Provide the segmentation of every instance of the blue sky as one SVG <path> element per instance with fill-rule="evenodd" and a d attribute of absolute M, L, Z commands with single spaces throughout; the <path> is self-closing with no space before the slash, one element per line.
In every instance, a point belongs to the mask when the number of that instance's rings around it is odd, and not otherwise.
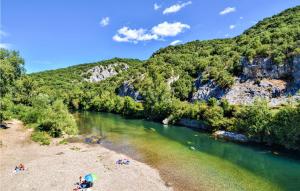
<path fill-rule="evenodd" d="M 231 37 L 238 35 L 261 19 L 271 16 L 283 10 L 300 4 L 300 0 L 185 0 L 178 1 L 172 0 L 56 0 L 1 0 L 0 47 L 18 50 L 25 60 L 27 72 L 33 72 L 52 69 L 117 57 L 147 59 L 154 51 L 171 44 L 182 43 L 198 39 L 202 40 L 207 39 Z"/>

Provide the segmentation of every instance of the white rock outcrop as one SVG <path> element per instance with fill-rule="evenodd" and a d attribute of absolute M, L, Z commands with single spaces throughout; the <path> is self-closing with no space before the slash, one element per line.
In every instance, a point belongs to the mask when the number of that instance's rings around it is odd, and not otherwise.
<path fill-rule="evenodd" d="M 243 73 L 239 78 L 236 78 L 235 82 L 231 88 L 227 89 L 223 89 L 216 84 L 213 80 L 209 80 L 206 82 L 202 82 L 200 75 L 195 82 L 195 91 L 192 96 L 191 101 L 206 100 L 213 97 L 219 99 L 226 98 L 230 104 L 249 104 L 253 103 L 255 99 L 260 98 L 268 100 L 270 106 L 276 106 L 291 101 L 296 101 L 300 100 L 300 96 L 298 92 L 300 88 L 300 55 L 293 58 L 289 63 L 285 63 L 281 65 L 272 62 L 271 58 L 256 58 L 251 62 L 244 58 L 242 59 Z M 293 81 L 283 80 L 290 77 Z"/>
<path fill-rule="evenodd" d="M 118 95 L 124 97 L 124 96 L 128 96 L 130 97 L 136 101 L 141 101 L 143 99 L 141 93 L 140 95 L 139 91 L 135 90 L 135 89 L 132 83 L 128 81 L 125 81 L 118 89 Z"/>
<path fill-rule="evenodd" d="M 88 77 L 84 79 L 87 81 L 92 82 L 98 82 L 106 79 L 110 77 L 114 76 L 123 71 L 128 69 L 130 67 L 125 63 L 113 63 L 115 64 L 111 64 L 104 66 L 101 65 L 93 67 L 83 74 L 82 75 L 86 77 L 86 76 Z M 116 69 L 118 66 L 119 70 L 117 71 Z"/>

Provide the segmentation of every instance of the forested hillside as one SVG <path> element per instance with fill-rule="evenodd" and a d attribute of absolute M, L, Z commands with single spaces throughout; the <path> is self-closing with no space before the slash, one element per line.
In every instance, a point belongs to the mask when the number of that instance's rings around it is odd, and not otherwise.
<path fill-rule="evenodd" d="M 176 97 L 182 100 L 187 100 L 190 94 L 193 90 L 193 82 L 200 74 L 203 80 L 212 79 L 223 88 L 230 87 L 234 82 L 234 76 L 239 76 L 242 71 L 241 59 L 245 58 L 250 61 L 257 57 L 270 57 L 274 62 L 274 64 L 282 65 L 287 62 L 300 52 L 300 24 L 300 5 L 272 17 L 265 19 L 244 32 L 243 34 L 231 39 L 221 39 L 202 41 L 195 41 L 180 45 L 164 48 L 154 53 L 149 60 L 134 68 L 136 73 L 132 72 L 130 76 L 136 80 L 136 88 L 142 91 L 144 82 L 140 82 L 142 78 L 138 78 L 139 74 L 144 74 L 151 80 L 151 75 L 159 75 L 165 81 L 173 76 L 180 75 L 179 80 L 172 84 L 172 94 Z M 122 61 L 119 59 L 114 59 L 99 63 L 89 64 L 46 72 L 40 73 L 33 75 L 45 80 L 47 85 L 53 86 L 58 85 L 68 88 L 70 84 L 82 81 L 81 75 L 86 69 L 98 64 L 107 64 Z M 138 63 L 138 61 L 131 60 L 127 60 L 128 63 Z M 52 78 L 51 83 L 46 81 L 48 77 Z"/>
<path fill-rule="evenodd" d="M 182 45 L 171 46 L 158 50 L 148 60 L 144 61 L 117 58 L 90 64 L 84 64 L 67 68 L 30 74 L 30 78 L 36 86 L 32 91 L 37 95 L 49 95 L 50 104 L 60 99 L 71 109 L 102 111 L 117 113 L 130 117 L 145 118 L 161 122 L 163 119 L 165 123 L 174 123 L 183 118 L 201 120 L 209 131 L 226 130 L 244 133 L 253 140 L 280 145 L 294 149 L 300 149 L 300 108 L 297 103 L 287 104 L 275 109 L 269 108 L 267 101 L 257 100 L 251 105 L 246 106 L 229 104 L 227 99 L 212 95 L 206 99 L 191 100 L 196 91 L 201 94 L 204 86 L 206 92 L 216 88 L 221 92 L 226 92 L 237 83 L 241 86 L 245 85 L 236 81 L 239 79 L 248 80 L 244 70 L 244 63 L 250 65 L 259 58 L 268 59 L 268 67 L 276 68 L 275 73 L 282 71 L 282 75 L 277 75 L 276 80 L 282 80 L 289 84 L 294 84 L 296 75 L 292 74 L 293 69 L 295 64 L 299 64 L 296 58 L 300 53 L 300 5 L 272 17 L 264 19 L 237 37 L 232 38 L 190 42 Z M 254 87 L 262 79 L 251 79 Z M 29 100 L 28 105 L 34 105 Z M 258 66 L 263 63 L 255 62 Z"/>

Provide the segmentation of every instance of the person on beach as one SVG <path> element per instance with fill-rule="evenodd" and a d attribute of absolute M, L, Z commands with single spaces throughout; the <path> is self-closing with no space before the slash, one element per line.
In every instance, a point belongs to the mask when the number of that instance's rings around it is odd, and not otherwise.
<path fill-rule="evenodd" d="M 21 170 L 25 170 L 25 166 L 21 163 L 20 162 L 19 169 Z"/>
<path fill-rule="evenodd" d="M 20 171 L 19 167 L 17 165 L 14 170 L 15 170 L 16 173 Z"/>
<path fill-rule="evenodd" d="M 19 165 L 15 167 L 14 171 L 15 173 L 19 173 L 20 171 L 24 171 L 25 170 L 25 166 L 21 163 Z"/>

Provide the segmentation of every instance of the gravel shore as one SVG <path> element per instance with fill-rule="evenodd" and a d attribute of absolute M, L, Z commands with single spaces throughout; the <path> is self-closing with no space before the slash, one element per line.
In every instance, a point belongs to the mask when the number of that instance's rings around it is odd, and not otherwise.
<path fill-rule="evenodd" d="M 143 163 L 133 160 L 128 157 L 105 148 L 100 145 L 90 145 L 82 143 L 69 143 L 65 145 L 56 144 L 55 142 L 48 146 L 42 146 L 30 140 L 31 131 L 25 128 L 21 122 L 16 120 L 9 121 L 9 129 L 0 129 L 0 182 L 1 190 L 27 191 L 43 191 L 47 190 L 56 191 L 71 191 L 76 187 L 75 183 L 79 181 L 79 177 L 89 173 L 94 173 L 98 176 L 98 180 L 94 184 L 92 191 L 136 191 L 146 190 L 153 191 L 165 191 L 174 190 L 170 187 L 167 187 L 165 183 L 160 177 L 158 171 Z M 14 167 L 21 163 L 25 164 L 26 170 L 16 174 L 13 173 Z M 125 158 L 130 159 L 130 165 L 117 165 L 116 160 Z"/>

